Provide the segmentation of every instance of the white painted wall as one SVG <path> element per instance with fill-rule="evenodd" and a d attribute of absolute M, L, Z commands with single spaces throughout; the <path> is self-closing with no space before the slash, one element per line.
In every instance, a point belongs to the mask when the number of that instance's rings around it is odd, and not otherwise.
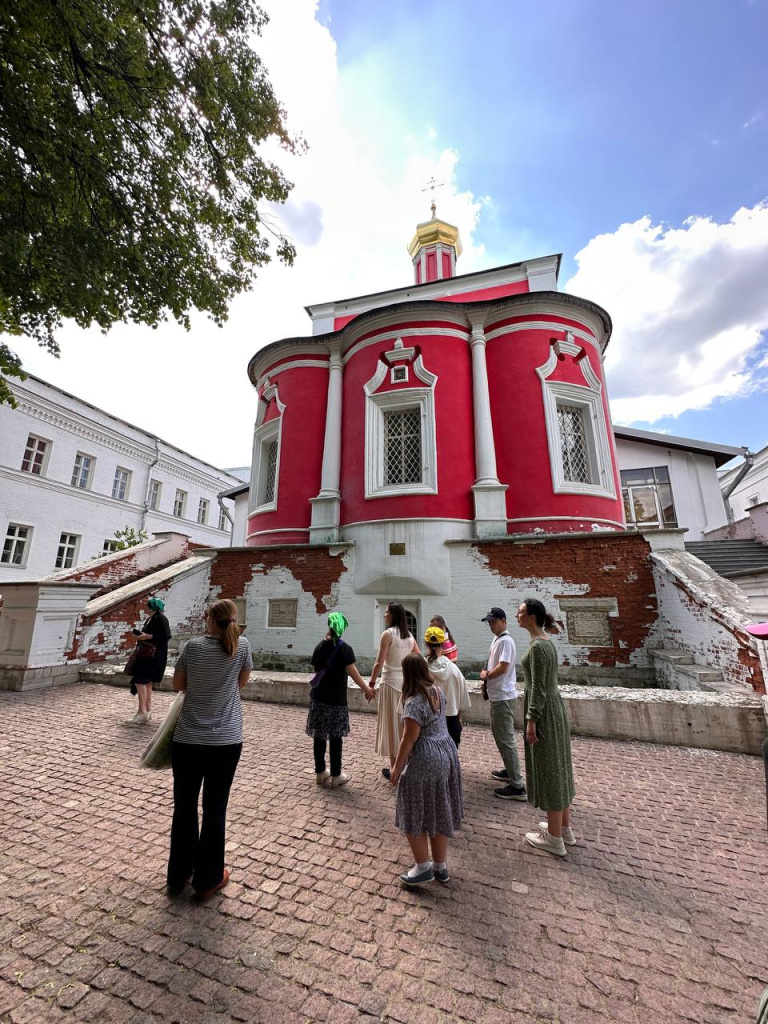
<path fill-rule="evenodd" d="M 76 562 L 82 562 L 102 553 L 104 542 L 125 526 L 146 529 L 148 533 L 173 531 L 186 534 L 195 542 L 212 546 L 229 546 L 229 530 L 218 530 L 219 512 L 217 494 L 238 482 L 236 478 L 140 430 L 31 376 L 24 383 L 12 385 L 20 406 L 16 409 L 0 404 L 0 552 L 10 523 L 33 527 L 24 567 L 0 564 L 0 582 L 41 578 L 56 571 L 55 562 L 62 531 L 80 536 Z M 27 439 L 31 433 L 50 442 L 42 477 L 21 471 Z M 89 489 L 85 490 L 70 485 L 77 452 L 96 458 Z M 126 468 L 132 475 L 125 501 L 111 498 L 116 467 Z M 159 480 L 163 488 L 157 512 L 145 508 L 149 477 Z M 182 520 L 172 515 L 177 487 L 188 493 L 186 515 Z M 209 501 L 208 525 L 197 524 L 199 498 Z"/>
<path fill-rule="evenodd" d="M 747 514 L 747 506 L 768 502 L 768 445 L 758 452 L 753 466 L 730 496 L 729 500 L 736 520 L 744 518 Z M 720 486 L 724 489 L 740 470 L 741 462 L 736 467 L 720 478 Z"/>
<path fill-rule="evenodd" d="M 727 521 L 714 460 L 711 456 L 634 441 L 616 438 L 617 456 L 620 470 L 648 468 L 664 466 L 668 468 L 679 527 L 687 529 L 686 541 L 700 540 L 703 532 L 723 526 Z"/>

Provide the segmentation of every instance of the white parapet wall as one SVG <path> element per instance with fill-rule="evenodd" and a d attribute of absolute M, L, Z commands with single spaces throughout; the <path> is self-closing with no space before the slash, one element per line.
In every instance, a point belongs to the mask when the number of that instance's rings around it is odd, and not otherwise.
<path fill-rule="evenodd" d="M 757 755 L 767 734 L 768 699 L 746 692 L 738 695 L 613 687 L 566 686 L 560 688 L 574 735 L 629 741 L 638 741 Z M 309 675 L 301 673 L 276 673 L 254 672 L 242 693 L 244 700 L 308 707 L 310 696 Z M 101 665 L 81 671 L 81 680 L 125 686 L 128 680 L 115 666 Z M 489 704 L 483 700 L 479 689 L 473 685 L 471 692 L 472 708 L 463 714 L 464 723 L 489 726 Z M 367 702 L 357 686 L 350 684 L 348 698 L 351 711 L 376 714 L 376 704 Z M 516 702 L 516 726 L 521 730 L 523 723 L 523 699 L 521 695 Z M 172 674 L 168 671 L 160 688 L 171 690 Z"/>

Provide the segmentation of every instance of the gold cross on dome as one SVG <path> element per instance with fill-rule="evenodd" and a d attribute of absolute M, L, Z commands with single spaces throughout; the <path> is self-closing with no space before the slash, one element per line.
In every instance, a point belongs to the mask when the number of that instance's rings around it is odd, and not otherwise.
<path fill-rule="evenodd" d="M 436 216 L 435 190 L 438 188 L 444 187 L 445 183 L 437 181 L 434 176 L 427 182 L 425 187 L 420 190 L 423 192 L 430 191 L 432 192 L 431 211 L 433 220 Z"/>

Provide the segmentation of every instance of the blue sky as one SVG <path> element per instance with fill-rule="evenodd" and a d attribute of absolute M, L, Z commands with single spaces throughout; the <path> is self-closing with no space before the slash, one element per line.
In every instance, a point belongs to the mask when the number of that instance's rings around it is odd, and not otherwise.
<path fill-rule="evenodd" d="M 235 466 L 250 462 L 256 396 L 245 371 L 254 352 L 277 339 L 311 333 L 304 305 L 410 284 L 413 270 L 406 249 L 416 223 L 429 217 L 429 198 L 421 189 L 433 175 L 446 184 L 437 194 L 438 214 L 459 226 L 464 249 L 457 270 L 464 273 L 562 251 L 561 288 L 603 304 L 615 322 L 605 369 L 615 422 L 757 449 L 768 444 L 768 97 L 768 0 L 431 0 L 361 3 L 357 0 L 260 0 L 272 19 L 256 45 L 288 117 L 288 126 L 309 143 L 303 156 L 268 151 L 296 184 L 287 207 L 264 211 L 292 235 L 298 249 L 294 268 L 272 264 L 262 270 L 253 291 L 236 299 L 223 329 L 194 314 L 189 334 L 171 322 L 154 331 L 139 325 L 117 325 L 106 336 L 68 324 L 61 333 L 60 361 L 21 338 L 17 347 L 29 371 L 218 465 Z M 143 379 L 140 401 L 120 373 L 104 388 L 104 367 L 153 365 L 153 374 Z"/>
<path fill-rule="evenodd" d="M 547 0 L 537 3 L 496 0 L 411 3 L 405 0 L 362 6 L 352 0 L 321 0 L 318 18 L 329 26 L 338 47 L 339 73 L 345 83 L 351 117 L 365 118 L 367 95 L 374 111 L 400 110 L 416 131 L 423 124 L 435 128 L 434 148 L 449 145 L 458 151 L 457 185 L 489 198 L 478 219 L 475 239 L 485 244 L 485 264 L 491 266 L 553 251 L 564 252 L 561 286 L 576 272 L 574 256 L 595 236 L 648 215 L 653 223 L 679 227 L 692 215 L 726 223 L 740 207 L 751 208 L 768 197 L 768 5 L 762 0 L 644 0 L 635 4 L 607 0 Z M 652 428 L 734 444 L 761 446 L 768 443 L 767 393 L 762 382 L 755 393 L 727 400 L 715 398 L 707 408 L 654 419 Z M 743 366 L 752 381 L 766 377 L 756 366 L 768 356 L 765 340 L 748 353 Z"/>

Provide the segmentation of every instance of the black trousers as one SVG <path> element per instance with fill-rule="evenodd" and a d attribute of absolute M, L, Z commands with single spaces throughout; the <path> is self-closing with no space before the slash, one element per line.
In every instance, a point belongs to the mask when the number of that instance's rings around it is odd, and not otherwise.
<path fill-rule="evenodd" d="M 343 741 L 341 737 L 332 737 L 327 741 L 330 748 L 330 771 L 332 776 L 337 776 L 341 774 L 342 768 L 342 749 Z M 321 773 L 325 771 L 326 739 L 314 737 L 314 753 L 315 769 L 316 773 Z"/>
<path fill-rule="evenodd" d="M 453 740 L 457 748 L 459 747 L 462 731 L 462 724 L 458 715 L 453 716 L 446 716 L 446 723 L 449 734 Z"/>
<path fill-rule="evenodd" d="M 193 888 L 199 891 L 207 891 L 223 879 L 226 814 L 230 790 L 242 749 L 242 744 L 211 746 L 173 742 L 171 748 L 173 779 L 174 805 L 167 876 L 167 882 L 170 888 L 180 889 L 191 876 Z M 198 802 L 202 786 L 202 826 L 198 821 Z"/>

